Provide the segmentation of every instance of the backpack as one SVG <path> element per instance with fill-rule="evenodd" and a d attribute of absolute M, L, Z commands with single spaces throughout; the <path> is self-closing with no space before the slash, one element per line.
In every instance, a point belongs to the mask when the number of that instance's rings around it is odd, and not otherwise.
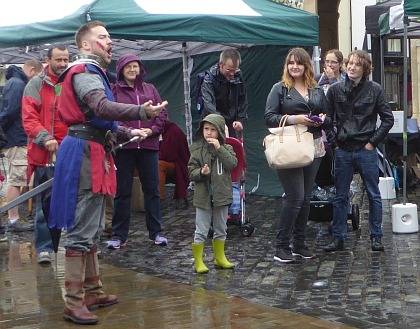
<path fill-rule="evenodd" d="M 204 101 L 202 95 L 202 84 L 206 75 L 208 75 L 210 78 L 214 86 L 216 83 L 216 79 L 214 75 L 209 71 L 204 71 L 206 72 L 202 72 L 197 75 L 196 86 L 196 108 L 197 112 L 201 114 L 202 110 L 204 106 Z"/>

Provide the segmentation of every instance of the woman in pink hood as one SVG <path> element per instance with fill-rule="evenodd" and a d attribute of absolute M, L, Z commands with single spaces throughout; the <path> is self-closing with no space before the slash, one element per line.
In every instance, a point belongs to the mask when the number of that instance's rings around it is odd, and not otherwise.
<path fill-rule="evenodd" d="M 114 209 L 112 223 L 112 240 L 108 242 L 108 249 L 118 249 L 125 246 L 129 230 L 131 210 L 131 199 L 134 171 L 137 170 L 144 195 L 144 203 L 146 222 L 150 240 L 159 245 L 165 246 L 168 242 L 162 233 L 162 220 L 160 209 L 159 176 L 158 163 L 159 137 L 163 131 L 167 115 L 166 108 L 157 116 L 149 120 L 140 120 L 119 122 L 120 125 L 133 129 L 142 129 L 148 136 L 140 142 L 133 142 L 116 151 L 115 163 L 117 168 L 117 191 L 114 201 Z M 135 104 L 142 104 L 151 99 L 154 105 L 159 104 L 162 100 L 154 85 L 144 82 L 146 70 L 139 58 L 133 54 L 125 54 L 117 61 L 116 70 L 117 79 L 112 89 L 116 102 Z"/>

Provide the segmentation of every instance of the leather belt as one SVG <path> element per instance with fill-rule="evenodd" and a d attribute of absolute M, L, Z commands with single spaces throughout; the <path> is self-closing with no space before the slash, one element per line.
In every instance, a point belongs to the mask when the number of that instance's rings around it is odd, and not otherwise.
<path fill-rule="evenodd" d="M 107 138 L 108 131 L 97 128 L 89 124 L 77 124 L 73 125 L 68 128 L 68 135 L 74 137 L 92 141 L 99 143 L 103 145 L 104 145 Z"/>

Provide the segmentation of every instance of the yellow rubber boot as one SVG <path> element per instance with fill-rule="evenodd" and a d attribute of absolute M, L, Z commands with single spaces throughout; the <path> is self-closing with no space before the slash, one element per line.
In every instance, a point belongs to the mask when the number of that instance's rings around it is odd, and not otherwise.
<path fill-rule="evenodd" d="M 195 269 L 198 274 L 207 273 L 209 270 L 204 263 L 203 260 L 204 243 L 200 243 L 198 244 L 192 243 L 192 249 L 195 262 Z"/>
<path fill-rule="evenodd" d="M 213 240 L 212 243 L 213 243 L 214 259 L 214 263 L 215 265 L 225 269 L 230 269 L 235 267 L 235 264 L 231 263 L 226 259 L 225 252 L 225 241 L 223 240 Z"/>

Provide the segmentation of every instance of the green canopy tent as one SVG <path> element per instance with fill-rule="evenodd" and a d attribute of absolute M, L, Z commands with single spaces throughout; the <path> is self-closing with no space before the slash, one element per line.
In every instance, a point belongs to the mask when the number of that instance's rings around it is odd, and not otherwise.
<path fill-rule="evenodd" d="M 242 70 L 249 94 L 249 121 L 245 127 L 245 150 L 248 162 L 248 186 L 256 185 L 259 176 L 261 185 L 257 193 L 268 195 L 281 195 L 274 172 L 269 169 L 264 158 L 262 143 L 263 138 L 267 133 L 263 118 L 266 97 L 272 85 L 279 80 L 285 55 L 290 47 L 297 46 L 306 47 L 309 51 L 318 44 L 318 16 L 304 11 L 285 6 L 270 0 L 234 0 L 230 1 L 184 0 L 173 1 L 161 0 L 99 0 L 91 1 L 86 4 L 73 13 L 58 19 L 21 25 L 0 26 L 0 62 L 11 63 L 7 58 L 19 57 L 26 58 L 33 52 L 42 58 L 44 44 L 61 41 L 71 43 L 75 32 L 80 25 L 90 20 L 99 20 L 104 22 L 114 41 L 114 60 L 124 53 L 131 52 L 140 56 L 145 63 L 148 70 L 148 80 L 156 85 L 163 98 L 169 101 L 169 113 L 172 120 L 185 126 L 187 137 L 191 142 L 194 124 L 200 119 L 190 101 L 194 98 L 195 77 L 197 73 L 205 70 L 217 62 L 220 51 L 227 47 L 237 47 L 243 58 Z M 71 52 L 76 52 L 75 46 L 70 44 Z M 37 17 L 36 13 L 32 13 L 31 17 Z M 19 14 L 25 9 L 20 7 Z"/>
<path fill-rule="evenodd" d="M 385 13 L 380 16 L 378 21 L 381 37 L 381 53 L 383 54 L 384 41 L 389 38 L 402 38 L 403 40 L 402 46 L 403 54 L 403 108 L 404 112 L 403 119 L 403 165 L 404 169 L 403 174 L 403 204 L 406 204 L 406 192 L 407 170 L 406 166 L 407 160 L 407 124 L 408 102 L 407 98 L 408 80 L 408 54 L 407 52 L 409 39 L 420 39 L 420 2 L 417 0 L 403 0 L 401 4 L 393 6 Z M 384 68 L 382 63 L 381 69 L 383 73 Z"/>

